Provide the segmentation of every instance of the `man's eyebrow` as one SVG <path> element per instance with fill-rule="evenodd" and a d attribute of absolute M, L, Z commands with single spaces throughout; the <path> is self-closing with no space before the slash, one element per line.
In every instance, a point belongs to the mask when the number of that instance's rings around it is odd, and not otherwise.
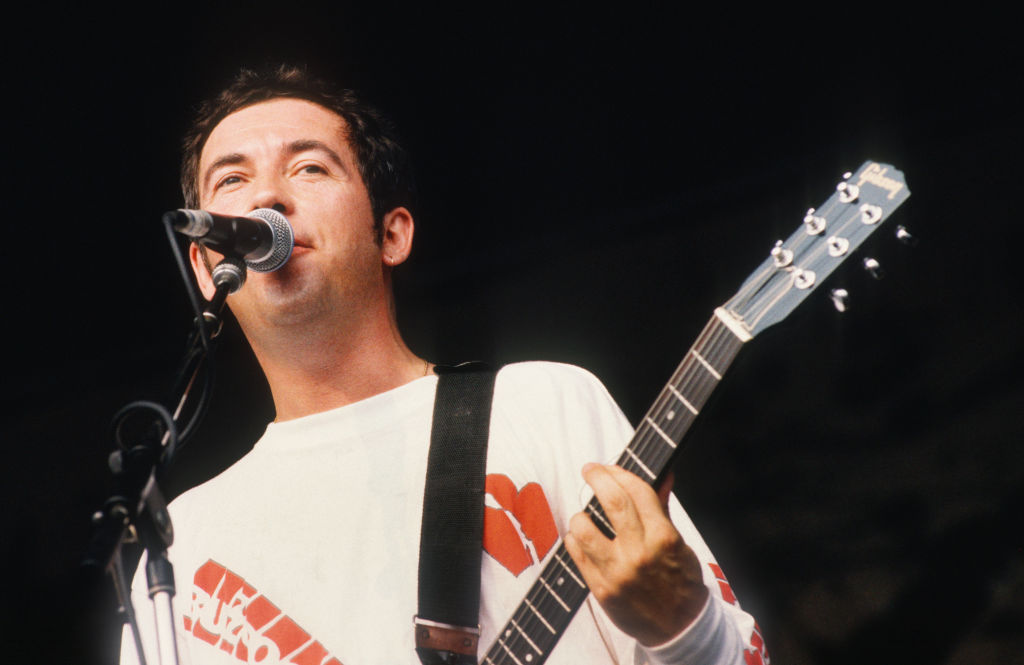
<path fill-rule="evenodd" d="M 207 167 L 202 180 L 204 190 L 209 185 L 209 180 L 214 171 L 224 166 L 242 164 L 248 159 L 243 153 L 232 153 L 221 156 Z"/>
<path fill-rule="evenodd" d="M 288 152 L 292 155 L 307 151 L 314 150 L 323 151 L 339 168 L 346 169 L 345 165 L 338 153 L 324 142 L 314 139 L 301 139 L 292 142 L 287 146 Z"/>

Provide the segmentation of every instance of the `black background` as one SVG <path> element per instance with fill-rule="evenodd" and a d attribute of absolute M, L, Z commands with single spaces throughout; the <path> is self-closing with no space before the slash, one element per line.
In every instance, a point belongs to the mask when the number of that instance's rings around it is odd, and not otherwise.
<path fill-rule="evenodd" d="M 398 5 L 263 8 L 241 4 L 141 11 L 35 9 L 7 26 L 4 241 L 6 343 L 2 537 L 4 569 L 0 662 L 111 662 L 117 631 L 105 586 L 95 589 L 76 572 L 89 532 L 89 516 L 106 497 L 109 418 L 132 398 L 162 398 L 184 343 L 191 314 L 158 218 L 181 203 L 177 187 L 178 141 L 196 102 L 220 88 L 239 67 L 283 60 L 305 64 L 361 90 L 397 121 L 417 164 L 422 194 L 414 256 L 398 275 L 399 318 L 413 350 L 436 361 L 549 359 L 581 364 L 600 376 L 635 423 L 710 315 L 780 239 L 830 194 L 841 174 L 872 158 L 903 169 L 913 195 L 867 252 L 882 261 L 887 276 L 878 282 L 853 268 L 835 278 L 852 293 L 852 309 L 839 316 L 821 289 L 792 318 L 749 344 L 691 435 L 678 466 L 677 491 L 726 570 L 743 604 L 757 616 L 776 663 L 1019 663 L 1024 641 L 1024 557 L 1018 513 L 1022 507 L 1021 287 L 1018 279 L 1022 62 L 1007 16 L 964 15 L 900 16 L 882 5 L 821 12 L 757 12 L 724 6 L 715 18 L 678 10 L 570 8 L 406 9 Z M 229 325 L 212 412 L 199 438 L 183 454 L 165 491 L 173 496 L 222 468 L 251 446 L 272 414 L 268 394 L 236 329 Z M 916 249 L 897 244 L 890 231 L 902 223 L 921 239 Z"/>

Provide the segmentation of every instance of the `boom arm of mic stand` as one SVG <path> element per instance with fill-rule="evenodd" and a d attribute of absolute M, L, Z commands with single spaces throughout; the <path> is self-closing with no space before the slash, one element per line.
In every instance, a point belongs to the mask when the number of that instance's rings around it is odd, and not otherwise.
<path fill-rule="evenodd" d="M 93 516 L 93 535 L 82 565 L 106 572 L 111 576 L 124 617 L 131 627 L 140 664 L 146 664 L 135 614 L 131 607 L 130 586 L 122 561 L 122 545 L 131 542 L 140 542 L 147 550 L 147 578 L 157 620 L 157 637 L 161 665 L 177 665 L 177 658 L 171 599 L 175 593 L 173 571 L 165 552 L 173 541 L 173 530 L 165 500 L 157 484 L 173 460 L 178 438 L 176 423 L 183 410 L 195 381 L 212 350 L 220 325 L 220 315 L 228 294 L 240 287 L 240 283 L 228 279 L 218 282 L 214 296 L 198 320 L 172 393 L 178 400 L 173 416 L 162 406 L 152 402 L 134 402 L 121 409 L 115 417 L 115 437 L 119 448 L 110 455 L 109 465 L 115 480 L 115 492 Z M 120 440 L 120 427 L 130 414 L 144 409 L 156 412 L 159 418 L 150 425 L 143 440 L 132 446 Z"/>

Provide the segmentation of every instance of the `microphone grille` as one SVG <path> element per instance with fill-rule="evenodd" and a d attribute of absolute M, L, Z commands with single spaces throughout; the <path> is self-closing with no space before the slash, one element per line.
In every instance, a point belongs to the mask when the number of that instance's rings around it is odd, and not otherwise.
<path fill-rule="evenodd" d="M 264 220 L 270 225 L 273 235 L 273 246 L 270 254 L 258 260 L 253 261 L 245 260 L 248 268 L 256 272 L 271 272 L 278 269 L 284 265 L 290 257 L 294 244 L 292 227 L 283 214 L 270 208 L 259 208 L 245 215 Z"/>

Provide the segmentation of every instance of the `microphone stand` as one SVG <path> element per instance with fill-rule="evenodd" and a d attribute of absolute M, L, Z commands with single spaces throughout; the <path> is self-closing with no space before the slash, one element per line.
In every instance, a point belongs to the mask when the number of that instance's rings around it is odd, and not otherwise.
<path fill-rule="evenodd" d="M 159 403 L 144 401 L 131 402 L 114 416 L 114 436 L 117 447 L 110 455 L 108 465 L 114 476 L 115 491 L 93 516 L 93 534 L 83 565 L 104 571 L 111 576 L 124 621 L 130 625 L 140 665 L 146 665 L 139 629 L 130 596 L 130 583 L 124 567 L 122 546 L 127 543 L 142 543 L 147 553 L 146 577 L 156 620 L 157 647 L 160 665 L 178 665 L 178 659 L 172 602 L 175 591 L 173 569 L 167 557 L 167 548 L 173 543 L 173 530 L 166 503 L 158 484 L 172 463 L 180 439 L 184 439 L 196 421 L 195 417 L 179 435 L 178 423 L 196 381 L 211 355 L 222 324 L 220 315 L 228 295 L 240 289 L 246 278 L 246 265 L 240 257 L 228 256 L 213 269 L 212 275 L 216 290 L 213 298 L 196 318 L 196 325 L 171 394 L 176 406 L 173 414 Z M 127 443 L 122 438 L 122 430 L 129 416 L 143 411 L 153 412 L 156 418 L 142 427 L 135 442 Z M 199 404 L 196 413 L 200 414 L 205 404 Z M 184 268 L 179 255 L 179 267 Z"/>

